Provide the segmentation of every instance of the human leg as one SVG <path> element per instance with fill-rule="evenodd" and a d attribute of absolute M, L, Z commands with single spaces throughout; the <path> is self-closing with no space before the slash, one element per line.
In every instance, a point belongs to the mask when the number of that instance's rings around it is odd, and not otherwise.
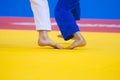
<path fill-rule="evenodd" d="M 58 0 L 58 2 L 55 9 L 55 18 L 59 27 L 61 32 L 64 39 L 64 40 L 68 40 L 72 38 L 74 33 L 78 31 L 79 31 L 79 29 L 77 25 L 74 17 L 72 13 L 71 12 L 72 8 L 71 3 L 72 0 L 70 0 L 70 3 L 69 0 Z"/>
<path fill-rule="evenodd" d="M 75 19 L 76 20 L 80 20 L 80 4 L 78 3 L 73 7 L 75 8 L 71 9 L 71 12 L 73 16 Z M 58 35 L 57 36 L 57 37 L 62 38 L 64 37 L 60 34 Z M 70 39 L 76 39 L 74 37 Z"/>
<path fill-rule="evenodd" d="M 86 45 L 86 42 L 84 38 L 80 32 L 76 22 L 77 19 L 79 19 L 79 14 L 78 16 L 79 10 L 76 9 L 79 9 L 79 0 L 69 0 L 63 1 L 65 0 L 59 0 L 55 10 L 55 17 L 57 22 L 62 34 L 62 36 L 59 35 L 58 37 L 62 37 L 66 40 L 68 40 L 72 38 L 74 38 L 74 42 L 69 46 L 66 48 L 71 49 L 72 49 L 76 47 L 81 47 Z"/>
<path fill-rule="evenodd" d="M 61 46 L 57 43 L 50 39 L 48 35 L 48 31 L 52 30 L 51 29 L 50 17 L 48 4 L 47 0 L 30 0 L 31 4 L 31 6 L 33 13 L 36 26 L 36 30 L 37 30 L 39 34 L 38 43 L 40 46 L 50 46 L 56 48 L 62 48 L 62 46 Z"/>

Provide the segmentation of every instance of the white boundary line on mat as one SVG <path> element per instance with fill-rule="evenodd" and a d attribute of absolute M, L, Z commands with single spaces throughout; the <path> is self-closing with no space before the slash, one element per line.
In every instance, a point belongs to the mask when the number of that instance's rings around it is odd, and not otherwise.
<path fill-rule="evenodd" d="M 96 24 L 98 23 L 94 24 L 89 24 L 91 23 L 84 24 L 78 23 L 78 26 L 83 27 L 102 27 L 115 28 L 120 28 L 120 24 Z M 28 26 L 34 26 L 35 25 L 34 22 L 14 22 L 10 24 L 15 25 L 22 25 L 30 27 Z M 56 22 L 52 22 L 51 25 L 53 26 L 57 26 L 57 23 Z"/>

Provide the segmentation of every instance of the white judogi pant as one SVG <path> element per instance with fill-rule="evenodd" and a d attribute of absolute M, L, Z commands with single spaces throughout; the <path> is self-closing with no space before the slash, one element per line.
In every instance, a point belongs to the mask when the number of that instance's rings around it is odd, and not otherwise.
<path fill-rule="evenodd" d="M 48 1 L 46 0 L 30 0 L 31 6 L 33 12 L 35 24 L 36 26 L 36 30 L 51 30 L 51 25 L 50 18 L 50 14 L 49 10 Z"/>

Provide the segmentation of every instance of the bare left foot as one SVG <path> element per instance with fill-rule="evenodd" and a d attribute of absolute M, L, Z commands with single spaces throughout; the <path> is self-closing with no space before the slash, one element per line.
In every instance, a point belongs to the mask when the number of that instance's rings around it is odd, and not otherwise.
<path fill-rule="evenodd" d="M 62 49 L 63 47 L 49 38 L 48 35 L 47 31 L 45 30 L 39 30 L 39 32 L 38 30 L 39 34 L 38 45 L 41 46 L 50 46 L 57 49 Z"/>

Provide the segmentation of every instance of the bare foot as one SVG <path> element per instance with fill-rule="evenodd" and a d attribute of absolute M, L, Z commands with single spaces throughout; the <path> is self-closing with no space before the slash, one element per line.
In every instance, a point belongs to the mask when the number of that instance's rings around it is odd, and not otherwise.
<path fill-rule="evenodd" d="M 69 46 L 65 48 L 68 49 L 73 49 L 77 47 L 82 47 L 86 45 L 86 42 L 83 40 L 76 40 Z"/>
<path fill-rule="evenodd" d="M 49 38 L 48 35 L 47 31 L 45 30 L 39 30 L 39 32 L 38 30 L 39 34 L 38 45 L 41 46 L 50 46 L 57 49 L 62 49 L 63 47 Z"/>
<path fill-rule="evenodd" d="M 57 49 L 62 49 L 63 47 L 57 43 L 56 43 L 53 41 L 49 39 L 47 40 L 40 40 L 39 38 L 38 43 L 38 45 L 41 46 L 50 46 Z"/>
<path fill-rule="evenodd" d="M 74 32 L 74 38 L 75 40 L 71 45 L 66 48 L 68 49 L 72 49 L 78 47 L 82 47 L 86 45 L 86 42 L 84 38 L 80 32 L 76 32 L 75 34 Z"/>

